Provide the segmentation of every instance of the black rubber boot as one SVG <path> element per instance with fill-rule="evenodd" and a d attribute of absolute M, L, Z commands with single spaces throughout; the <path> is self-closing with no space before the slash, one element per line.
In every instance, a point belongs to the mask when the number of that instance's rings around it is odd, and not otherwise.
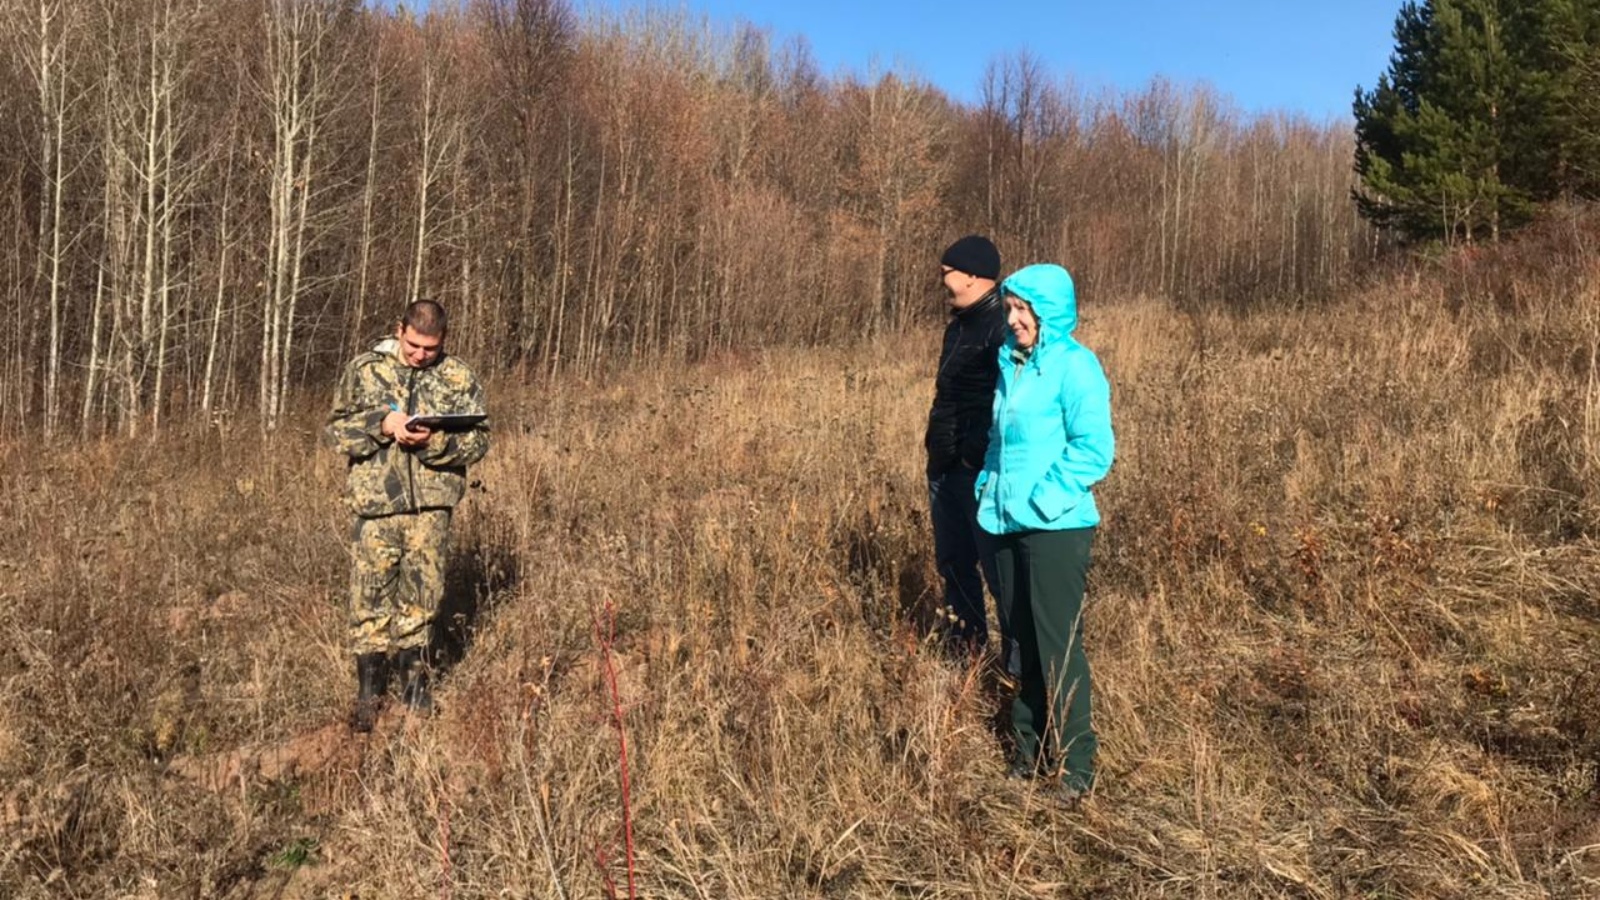
<path fill-rule="evenodd" d="M 389 667 L 385 653 L 369 653 L 356 656 L 356 665 L 358 684 L 358 694 L 350 719 L 350 726 L 354 731 L 366 733 L 372 730 L 380 713 L 388 687 Z"/>
<path fill-rule="evenodd" d="M 393 666 L 400 679 L 399 693 L 402 700 L 411 710 L 425 714 L 432 710 L 432 700 L 429 685 L 429 666 L 422 648 L 407 648 L 395 652 L 393 659 Z"/>

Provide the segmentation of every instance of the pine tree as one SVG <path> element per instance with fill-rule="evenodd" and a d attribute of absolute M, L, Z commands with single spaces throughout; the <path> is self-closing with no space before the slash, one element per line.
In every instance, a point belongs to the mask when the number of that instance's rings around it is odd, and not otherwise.
<path fill-rule="evenodd" d="M 1593 0 L 1523 0 L 1510 10 L 1505 21 L 1518 77 L 1506 114 L 1510 139 L 1506 176 L 1536 200 L 1543 201 L 1584 192 L 1580 158 L 1584 154 L 1579 137 L 1579 54 L 1586 43 L 1585 7 L 1600 6 Z"/>
<path fill-rule="evenodd" d="M 1591 199 L 1600 198 L 1600 0 L 1527 0 L 1530 19 L 1535 12 L 1541 14 L 1527 27 L 1540 29 L 1542 44 L 1538 46 L 1538 63 L 1547 74 L 1531 83 L 1543 89 L 1528 110 L 1530 118 L 1538 116 L 1551 127 L 1530 137 L 1526 150 L 1532 160 L 1548 154 L 1548 164 L 1553 171 L 1553 190 L 1547 195 Z"/>
<path fill-rule="evenodd" d="M 1409 241 L 1498 239 L 1502 230 L 1528 221 L 1538 204 L 1561 198 L 1600 198 L 1600 0 L 1423 0 L 1405 3 L 1396 20 L 1394 55 L 1374 90 L 1358 90 L 1354 106 L 1357 139 L 1356 168 L 1363 182 L 1354 197 L 1363 216 Z"/>
<path fill-rule="evenodd" d="M 1396 19 L 1396 48 L 1387 71 L 1372 91 L 1358 90 L 1354 106 L 1357 140 L 1356 167 L 1363 183 L 1354 196 L 1363 215 L 1380 226 L 1394 229 L 1407 241 L 1438 239 L 1448 242 L 1498 238 L 1502 227 L 1524 221 L 1531 211 L 1531 197 L 1503 176 L 1508 149 L 1515 144 L 1507 135 L 1507 111 L 1516 77 L 1499 0 L 1427 0 L 1405 3 Z"/>

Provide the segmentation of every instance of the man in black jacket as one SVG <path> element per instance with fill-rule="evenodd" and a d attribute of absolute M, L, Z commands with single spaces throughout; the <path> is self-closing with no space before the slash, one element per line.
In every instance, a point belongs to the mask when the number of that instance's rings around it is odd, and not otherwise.
<path fill-rule="evenodd" d="M 977 526 L 974 481 L 985 459 L 998 372 L 998 352 L 1007 331 L 1006 313 L 999 297 L 1000 256 L 994 244 L 984 236 L 971 235 L 954 242 L 941 257 L 941 278 L 953 313 L 945 332 L 925 441 L 928 456 L 927 471 L 937 567 L 944 582 L 944 617 L 947 639 L 953 646 L 971 651 L 983 649 L 987 642 L 984 581 L 995 594 L 997 583 L 988 536 Z M 1004 609 L 998 611 L 1002 634 L 1001 658 L 1008 672 L 1013 670 L 1014 652 Z"/>

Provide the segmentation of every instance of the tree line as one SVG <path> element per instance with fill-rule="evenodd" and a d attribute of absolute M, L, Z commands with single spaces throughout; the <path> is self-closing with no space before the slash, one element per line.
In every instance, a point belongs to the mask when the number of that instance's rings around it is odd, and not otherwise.
<path fill-rule="evenodd" d="M 580 18 L 561 0 L 477 0 L 418 13 L 344 0 L 0 0 L 0 208 L 12 226 L 0 252 L 0 287 L 14 322 L 12 351 L 0 356 L 0 426 L 90 435 L 158 427 L 171 420 L 253 420 L 277 428 L 297 391 L 326 384 L 343 359 L 381 334 L 407 301 L 435 297 L 453 310 L 452 345 L 485 371 L 515 371 L 527 379 L 639 357 L 686 361 L 739 346 L 868 339 L 940 314 L 935 251 L 960 233 L 988 232 L 1004 249 L 1007 265 L 1060 260 L 1076 274 L 1087 302 L 1144 294 L 1194 304 L 1290 299 L 1336 291 L 1378 247 L 1351 203 L 1353 141 L 1347 124 L 1242 113 L 1214 91 L 1157 80 L 1136 91 L 1087 90 L 1023 53 L 994 59 L 973 103 L 961 103 L 907 72 L 826 76 L 802 41 L 779 43 L 760 30 L 667 13 Z"/>

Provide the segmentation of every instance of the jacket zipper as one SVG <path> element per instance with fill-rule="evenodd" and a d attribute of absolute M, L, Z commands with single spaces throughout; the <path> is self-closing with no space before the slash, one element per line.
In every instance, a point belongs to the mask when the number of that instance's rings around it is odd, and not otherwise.
<path fill-rule="evenodd" d="M 416 512 L 418 507 L 415 489 L 415 452 L 403 451 L 407 462 L 408 491 L 410 504 L 409 512 Z M 409 368 L 407 384 L 406 412 L 408 419 L 415 414 L 415 386 L 416 368 Z"/>
<path fill-rule="evenodd" d="M 999 457 L 1001 470 L 1005 469 L 1006 432 L 1009 419 L 1009 409 L 1017 398 L 1017 391 L 1021 388 L 1028 370 L 1031 366 L 1038 373 L 1037 360 L 1040 348 L 1037 344 L 1022 365 L 1010 360 L 1011 380 L 1003 398 L 1003 408 L 996 414 L 1001 426 L 998 430 L 1000 441 Z M 1002 492 L 1002 480 L 996 473 L 995 480 L 996 517 L 1003 527 L 1014 523 L 1007 514 L 1007 498 Z M 1001 378 L 1005 377 L 1004 370 Z"/>

